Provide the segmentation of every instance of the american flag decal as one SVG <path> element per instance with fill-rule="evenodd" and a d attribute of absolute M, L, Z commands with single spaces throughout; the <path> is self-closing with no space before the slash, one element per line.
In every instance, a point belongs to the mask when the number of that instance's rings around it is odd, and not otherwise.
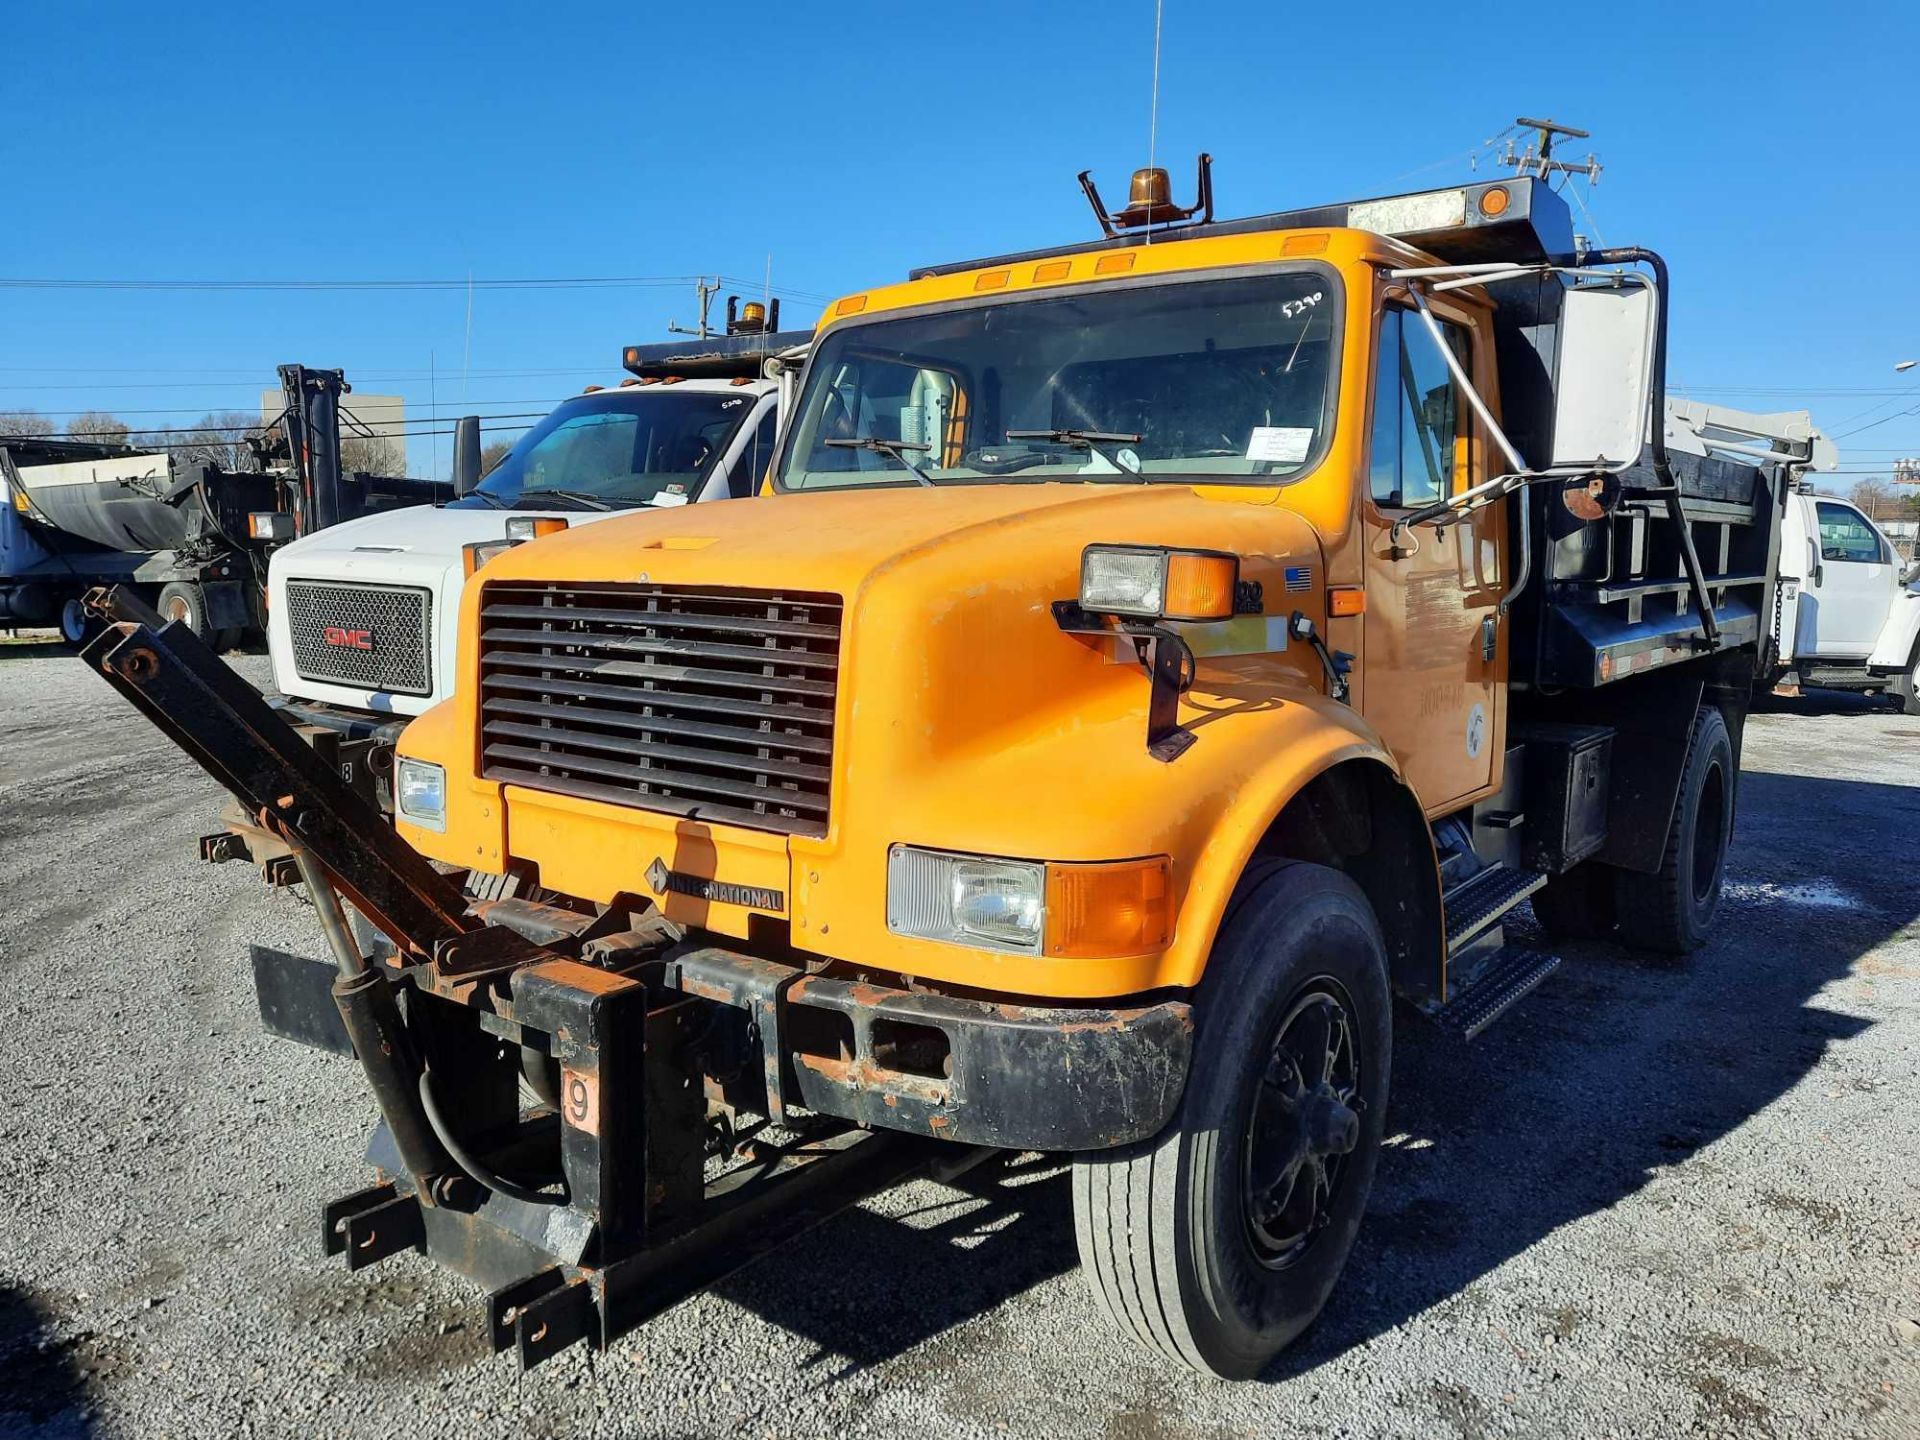
<path fill-rule="evenodd" d="M 1290 593 L 1308 591 L 1311 587 L 1312 572 L 1310 567 L 1288 566 L 1284 573 L 1286 591 Z"/>

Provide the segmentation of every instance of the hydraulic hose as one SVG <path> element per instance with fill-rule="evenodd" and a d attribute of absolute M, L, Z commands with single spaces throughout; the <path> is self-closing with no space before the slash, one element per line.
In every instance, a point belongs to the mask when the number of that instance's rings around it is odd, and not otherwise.
<path fill-rule="evenodd" d="M 455 1164 L 472 1180 L 484 1188 L 529 1204 L 563 1206 L 569 1202 L 564 1194 L 555 1195 L 508 1180 L 498 1175 L 471 1154 L 446 1122 L 436 1104 L 431 1087 L 430 1072 L 423 1067 L 419 1076 L 418 1093 L 421 1107 L 436 1138 Z"/>

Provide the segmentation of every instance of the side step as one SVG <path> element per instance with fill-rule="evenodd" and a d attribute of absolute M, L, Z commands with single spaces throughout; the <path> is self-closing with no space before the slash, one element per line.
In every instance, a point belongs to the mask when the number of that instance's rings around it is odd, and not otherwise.
<path fill-rule="evenodd" d="M 1433 1016 L 1441 1026 L 1470 1042 L 1553 974 L 1561 965 L 1560 957 L 1521 950 L 1505 951 L 1474 983 L 1453 998 Z"/>
<path fill-rule="evenodd" d="M 1497 865 L 1486 869 L 1446 892 L 1444 900 L 1450 954 L 1455 955 L 1508 911 L 1546 884 L 1548 876 L 1539 872 Z"/>

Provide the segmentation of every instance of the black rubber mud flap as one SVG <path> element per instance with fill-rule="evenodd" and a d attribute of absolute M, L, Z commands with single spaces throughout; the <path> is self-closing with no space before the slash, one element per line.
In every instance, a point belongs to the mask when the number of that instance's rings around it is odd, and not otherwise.
<path fill-rule="evenodd" d="M 355 1052 L 333 994 L 333 984 L 338 972 L 332 963 L 253 944 L 249 948 L 261 1021 L 270 1034 L 353 1059 Z"/>

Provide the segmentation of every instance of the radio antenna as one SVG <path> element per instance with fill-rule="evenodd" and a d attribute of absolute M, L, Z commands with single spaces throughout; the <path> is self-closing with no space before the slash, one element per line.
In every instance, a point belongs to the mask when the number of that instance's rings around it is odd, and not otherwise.
<path fill-rule="evenodd" d="M 1156 164 L 1157 134 L 1157 112 L 1160 66 L 1163 10 L 1164 0 L 1155 0 L 1155 16 L 1152 76 L 1150 91 L 1150 111 L 1148 168 L 1153 169 Z M 1145 244 L 1152 244 L 1152 236 L 1149 231 L 1145 239 Z"/>

